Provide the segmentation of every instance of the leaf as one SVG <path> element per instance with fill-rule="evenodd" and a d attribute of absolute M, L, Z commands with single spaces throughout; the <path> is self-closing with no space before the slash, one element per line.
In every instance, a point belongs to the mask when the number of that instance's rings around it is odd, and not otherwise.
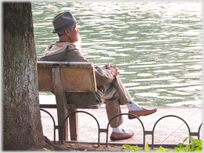
<path fill-rule="evenodd" d="M 171 150 L 168 150 L 170 149 L 164 148 L 162 149 L 166 152 Z"/>
<path fill-rule="evenodd" d="M 178 149 L 180 148 L 176 147 L 171 151 L 176 152 L 180 150 Z"/>
<path fill-rule="evenodd" d="M 180 148 L 184 147 L 183 143 L 179 143 L 177 146 L 181 147 Z"/>
<path fill-rule="evenodd" d="M 185 148 L 179 148 L 179 152 L 186 152 Z"/>
<path fill-rule="evenodd" d="M 186 145 L 185 148 L 185 149 L 190 151 L 191 149 L 190 145 Z"/>
<path fill-rule="evenodd" d="M 43 149 L 47 152 L 53 152 L 51 150 L 47 150 L 46 148 Z"/>
<path fill-rule="evenodd" d="M 186 152 L 185 148 L 181 148 L 175 147 L 173 151 L 172 149 L 172 152 Z"/>
<path fill-rule="evenodd" d="M 135 148 L 135 146 L 131 146 L 127 144 L 121 146 L 129 149 Z"/>
<path fill-rule="evenodd" d="M 170 151 L 170 150 L 161 146 L 155 151 L 158 152 L 163 152 L 166 151 L 164 152 Z"/>
<path fill-rule="evenodd" d="M 148 144 L 148 141 L 145 145 L 145 151 L 150 151 Z"/>
<path fill-rule="evenodd" d="M 161 146 L 155 151 L 158 152 L 162 152 L 163 151 L 163 147 Z"/>
<path fill-rule="evenodd" d="M 124 147 L 128 148 L 130 146 L 126 144 L 122 145 L 122 147 Z"/>
<path fill-rule="evenodd" d="M 138 149 L 140 148 L 136 145 L 134 149 L 133 150 L 138 152 L 142 152 Z"/>
<path fill-rule="evenodd" d="M 186 137 L 183 141 L 183 143 L 187 141 L 188 137 Z"/>
<path fill-rule="evenodd" d="M 198 146 L 202 147 L 202 140 L 197 139 L 193 139 L 193 140 L 196 144 L 196 146 Z"/>
<path fill-rule="evenodd" d="M 193 140 L 193 137 L 189 135 L 189 139 L 192 140 Z"/>
<path fill-rule="evenodd" d="M 202 152 L 202 147 L 197 147 L 195 150 L 195 152 Z"/>
<path fill-rule="evenodd" d="M 192 145 L 192 149 L 195 150 L 196 144 L 197 143 L 193 143 Z"/>

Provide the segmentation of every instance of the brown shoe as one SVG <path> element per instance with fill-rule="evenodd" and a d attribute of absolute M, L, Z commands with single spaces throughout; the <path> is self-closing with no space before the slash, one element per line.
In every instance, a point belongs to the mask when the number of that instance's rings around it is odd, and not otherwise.
<path fill-rule="evenodd" d="M 110 135 L 110 139 L 114 141 L 114 140 L 118 140 L 131 138 L 134 134 L 135 133 L 125 133 L 125 132 L 123 129 L 124 133 L 120 133 L 112 132 L 111 137 Z"/>
<path fill-rule="evenodd" d="M 143 110 L 134 111 L 130 111 L 127 113 L 133 114 L 139 117 L 142 116 L 144 116 L 152 114 L 156 112 L 158 110 L 156 108 L 152 109 L 147 109 L 143 108 Z M 128 116 L 129 119 L 133 119 L 136 118 L 136 117 L 129 115 Z"/>

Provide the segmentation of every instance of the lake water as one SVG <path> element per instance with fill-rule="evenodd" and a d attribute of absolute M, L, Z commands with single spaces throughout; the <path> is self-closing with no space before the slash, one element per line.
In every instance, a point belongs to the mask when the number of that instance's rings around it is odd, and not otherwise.
<path fill-rule="evenodd" d="M 98 66 L 102 66 L 108 63 L 112 64 L 116 64 L 120 72 L 120 77 L 134 100 L 141 105 L 152 106 L 201 106 L 202 75 L 202 14 L 202 3 L 198 1 L 163 2 L 155 1 L 151 2 L 135 1 L 125 2 L 119 1 L 75 2 L 77 1 L 63 2 L 36 2 L 32 2 L 35 38 L 38 59 L 42 56 L 45 49 L 49 44 L 53 44 L 58 38 L 57 35 L 50 33 L 53 28 L 52 24 L 52 20 L 54 16 L 63 11 L 70 11 L 74 14 L 76 18 L 81 18 L 81 22 L 77 25 L 80 32 L 81 40 L 81 52 L 91 62 Z"/>

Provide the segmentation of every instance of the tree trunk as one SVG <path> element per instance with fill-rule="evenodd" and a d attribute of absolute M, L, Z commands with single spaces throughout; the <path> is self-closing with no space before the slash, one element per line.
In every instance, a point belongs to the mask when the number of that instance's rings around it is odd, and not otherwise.
<path fill-rule="evenodd" d="M 36 65 L 37 58 L 35 46 L 33 26 L 32 12 L 31 3 L 25 2 L 15 3 L 17 2 L 4 2 L 3 5 L 3 150 L 22 150 L 39 149 L 45 147 L 45 140 L 43 135 L 41 121 L 39 103 L 38 93 L 37 78 L 37 63 Z"/>

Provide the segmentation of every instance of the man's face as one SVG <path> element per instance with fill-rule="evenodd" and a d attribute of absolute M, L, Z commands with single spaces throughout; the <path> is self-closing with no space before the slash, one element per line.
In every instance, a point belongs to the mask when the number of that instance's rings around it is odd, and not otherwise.
<path fill-rule="evenodd" d="M 68 36 L 70 40 L 71 43 L 73 43 L 79 40 L 79 34 L 78 36 L 79 31 L 77 27 L 77 24 L 75 24 L 72 29 L 73 30 L 68 30 L 69 32 L 69 36 Z"/>

